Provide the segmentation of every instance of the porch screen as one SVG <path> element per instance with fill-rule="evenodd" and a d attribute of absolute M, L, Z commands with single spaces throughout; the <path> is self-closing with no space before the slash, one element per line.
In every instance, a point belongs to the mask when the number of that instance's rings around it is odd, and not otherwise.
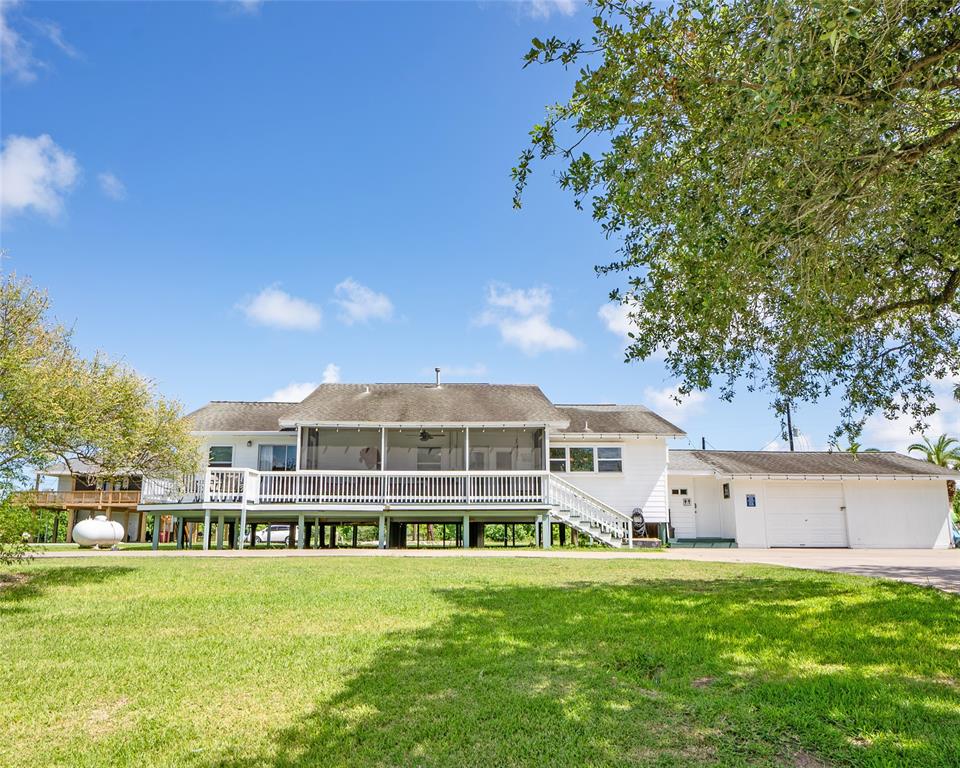
<path fill-rule="evenodd" d="M 380 429 L 343 429 L 310 427 L 302 430 L 302 468 L 307 469 L 324 470 L 371 471 L 380 469 Z"/>

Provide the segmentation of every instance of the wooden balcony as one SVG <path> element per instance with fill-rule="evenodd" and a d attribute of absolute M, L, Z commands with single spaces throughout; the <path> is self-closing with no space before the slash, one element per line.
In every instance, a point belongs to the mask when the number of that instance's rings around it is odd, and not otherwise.
<path fill-rule="evenodd" d="M 114 490 L 108 491 L 89 490 L 85 491 L 26 491 L 13 493 L 13 500 L 17 503 L 36 508 L 64 509 L 83 508 L 103 509 L 117 507 L 135 507 L 141 502 L 141 492 L 137 490 Z"/>

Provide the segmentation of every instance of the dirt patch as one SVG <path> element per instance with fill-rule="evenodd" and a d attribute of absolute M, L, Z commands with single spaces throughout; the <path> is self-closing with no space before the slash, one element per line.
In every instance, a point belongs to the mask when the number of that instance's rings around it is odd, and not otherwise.
<path fill-rule="evenodd" d="M 709 676 L 698 678 L 691 682 L 691 686 L 695 688 L 704 688 L 712 685 L 716 678 Z"/>
<path fill-rule="evenodd" d="M 22 573 L 0 573 L 0 589 L 12 588 L 26 584 L 31 579 L 29 575 Z"/>
<path fill-rule="evenodd" d="M 792 768 L 829 768 L 829 764 L 810 754 L 802 750 L 796 750 L 787 756 L 786 764 Z"/>
<path fill-rule="evenodd" d="M 111 702 L 106 702 L 88 712 L 86 720 L 86 734 L 95 739 L 107 736 L 123 725 L 119 716 L 128 703 L 128 699 L 123 696 Z"/>

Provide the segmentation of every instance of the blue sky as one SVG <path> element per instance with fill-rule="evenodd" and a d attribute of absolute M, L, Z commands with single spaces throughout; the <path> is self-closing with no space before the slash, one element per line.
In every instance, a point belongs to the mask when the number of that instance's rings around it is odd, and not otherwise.
<path fill-rule="evenodd" d="M 721 449 L 775 447 L 779 426 L 762 395 L 744 393 L 731 405 L 706 392 L 678 408 L 669 399 L 675 385 L 659 361 L 623 364 L 622 318 L 603 306 L 618 278 L 597 279 L 592 267 L 614 258 L 616 244 L 605 240 L 587 214 L 577 213 L 543 166 L 536 171 L 522 212 L 512 210 L 509 171 L 545 104 L 565 98 L 575 75 L 560 68 L 520 67 L 531 37 L 589 35 L 590 14 L 572 0 L 529 3 L 21 3 L 4 5 L 2 100 L 4 269 L 29 275 L 50 293 L 58 318 L 75 328 L 75 340 L 85 353 L 101 349 L 155 380 L 161 392 L 193 409 L 210 399 L 265 399 L 328 379 L 352 382 L 429 380 L 438 364 L 447 380 L 539 384 L 554 402 L 644 402 Z M 824 447 L 836 416 L 835 404 L 797 409 L 805 446 Z M 903 448 L 906 427 L 873 421 L 866 434 L 872 445 Z M 945 428 L 960 426 L 960 412 L 948 410 L 937 423 Z"/>

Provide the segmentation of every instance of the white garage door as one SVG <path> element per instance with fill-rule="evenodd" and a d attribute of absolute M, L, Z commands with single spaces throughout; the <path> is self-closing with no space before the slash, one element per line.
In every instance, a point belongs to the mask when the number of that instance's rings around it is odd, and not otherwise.
<path fill-rule="evenodd" d="M 767 487 L 765 517 L 768 547 L 848 547 L 848 540 L 842 488 L 840 483 L 796 481 L 790 482 L 769 483 Z"/>

